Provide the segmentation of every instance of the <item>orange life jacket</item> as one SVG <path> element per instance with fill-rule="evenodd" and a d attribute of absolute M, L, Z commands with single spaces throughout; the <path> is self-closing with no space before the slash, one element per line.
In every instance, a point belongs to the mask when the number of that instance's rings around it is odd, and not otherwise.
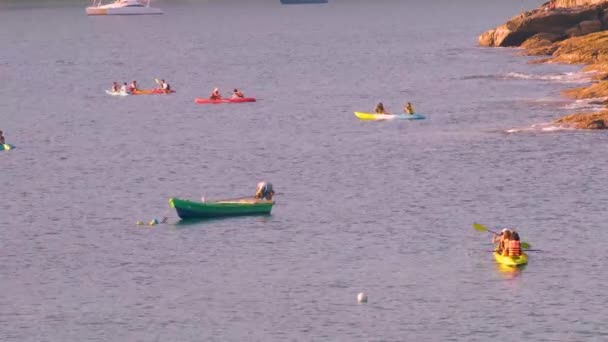
<path fill-rule="evenodd" d="M 511 239 L 508 243 L 508 255 L 511 256 L 520 256 L 521 254 L 521 250 L 520 241 L 512 240 Z"/>

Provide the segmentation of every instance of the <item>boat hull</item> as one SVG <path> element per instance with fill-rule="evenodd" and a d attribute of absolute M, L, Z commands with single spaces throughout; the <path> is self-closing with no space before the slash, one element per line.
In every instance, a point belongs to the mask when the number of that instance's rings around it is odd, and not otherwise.
<path fill-rule="evenodd" d="M 14 148 L 14 146 L 9 144 L 0 144 L 0 151 L 6 151 L 10 150 Z"/>
<path fill-rule="evenodd" d="M 129 93 L 118 91 L 119 92 L 115 92 L 111 90 L 105 90 L 106 94 L 113 96 L 128 96 L 129 94 Z"/>
<path fill-rule="evenodd" d="M 168 94 L 175 93 L 175 90 L 171 90 L 167 92 L 164 91 L 160 89 L 143 89 L 139 90 L 136 90 L 131 93 L 133 95 L 157 95 L 159 94 L 164 95 Z"/>
<path fill-rule="evenodd" d="M 232 98 L 218 99 L 214 100 L 206 98 L 195 98 L 194 102 L 198 104 L 212 104 L 233 103 L 255 102 L 256 102 L 256 98 Z"/>
<path fill-rule="evenodd" d="M 317 4 L 328 3 L 328 0 L 281 0 L 281 4 Z"/>
<path fill-rule="evenodd" d="M 360 120 L 369 121 L 392 120 L 420 120 L 427 118 L 421 114 L 379 114 L 360 112 L 354 112 L 356 117 L 360 119 Z"/>
<path fill-rule="evenodd" d="M 496 252 L 492 252 L 495 259 L 499 264 L 507 266 L 518 266 L 527 264 L 528 260 L 527 254 L 523 253 L 519 256 L 513 257 L 515 256 L 504 256 Z"/>
<path fill-rule="evenodd" d="M 248 215 L 259 215 L 270 214 L 274 201 L 262 200 L 251 198 L 244 198 L 232 200 L 205 202 L 199 202 L 186 200 L 175 198 L 170 198 L 169 203 L 172 208 L 176 209 L 178 216 L 182 219 L 199 219 L 219 217 L 241 216 Z"/>
<path fill-rule="evenodd" d="M 163 14 L 162 10 L 158 8 L 146 7 L 134 7 L 112 8 L 105 8 L 102 6 L 98 7 L 86 7 L 86 15 L 142 15 Z"/>

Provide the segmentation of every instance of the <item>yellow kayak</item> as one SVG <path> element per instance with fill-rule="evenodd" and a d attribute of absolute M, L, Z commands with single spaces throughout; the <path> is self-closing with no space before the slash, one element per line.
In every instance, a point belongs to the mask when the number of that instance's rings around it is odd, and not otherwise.
<path fill-rule="evenodd" d="M 360 112 L 354 112 L 355 116 L 361 120 L 369 121 L 372 120 L 416 120 L 425 119 L 425 116 L 420 114 L 379 114 Z"/>
<path fill-rule="evenodd" d="M 510 266 L 518 266 L 527 264 L 528 260 L 527 254 L 523 253 L 519 256 L 504 256 L 496 252 L 492 252 L 494 257 L 497 262 L 503 265 Z"/>

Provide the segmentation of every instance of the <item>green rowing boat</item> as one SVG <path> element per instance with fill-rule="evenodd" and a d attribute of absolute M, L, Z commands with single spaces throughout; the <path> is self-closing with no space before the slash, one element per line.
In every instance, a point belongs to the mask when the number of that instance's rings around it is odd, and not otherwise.
<path fill-rule="evenodd" d="M 169 203 L 171 207 L 176 209 L 178 216 L 182 219 L 196 219 L 233 216 L 270 214 L 274 201 L 271 200 L 259 199 L 251 197 L 242 198 L 227 200 L 202 202 L 192 201 L 175 198 L 170 198 Z"/>

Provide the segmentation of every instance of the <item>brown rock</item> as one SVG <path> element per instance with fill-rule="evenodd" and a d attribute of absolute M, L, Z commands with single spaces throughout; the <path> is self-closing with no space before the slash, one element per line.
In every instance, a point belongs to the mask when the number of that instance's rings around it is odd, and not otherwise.
<path fill-rule="evenodd" d="M 531 37 L 539 33 L 550 33 L 559 36 L 566 36 L 566 30 L 577 28 L 570 33 L 575 34 L 583 34 L 583 32 L 594 32 L 598 30 L 597 25 L 599 23 L 601 29 L 601 24 L 600 20 L 603 8 L 608 7 L 608 2 L 604 2 L 596 6 L 589 6 L 549 10 L 539 9 L 521 14 L 512 18 L 506 23 L 492 30 L 486 32 L 479 36 L 478 41 L 479 45 L 486 46 L 518 46 Z M 581 22 L 588 22 L 581 26 Z"/>
<path fill-rule="evenodd" d="M 577 25 L 569 29 L 565 32 L 568 37 L 574 37 L 586 35 L 591 33 L 596 32 L 601 30 L 602 24 L 600 20 L 586 20 L 588 21 L 583 21 Z"/>
<path fill-rule="evenodd" d="M 588 114 L 582 113 L 572 114 L 559 119 L 555 121 L 555 123 L 572 125 L 573 127 L 581 129 L 604 129 L 608 128 L 608 111 L 602 111 L 604 112 L 592 113 Z"/>
<path fill-rule="evenodd" d="M 530 37 L 520 46 L 526 50 L 521 54 L 531 56 L 550 55 L 557 50 L 558 46 L 557 46 L 552 43 L 562 38 L 559 36 L 554 34 L 548 33 L 540 33 Z"/>
<path fill-rule="evenodd" d="M 556 43 L 559 48 L 555 51 L 553 60 L 557 62 L 568 63 L 580 63 L 591 64 L 608 63 L 608 31 L 602 31 L 583 36 L 572 38 Z"/>

